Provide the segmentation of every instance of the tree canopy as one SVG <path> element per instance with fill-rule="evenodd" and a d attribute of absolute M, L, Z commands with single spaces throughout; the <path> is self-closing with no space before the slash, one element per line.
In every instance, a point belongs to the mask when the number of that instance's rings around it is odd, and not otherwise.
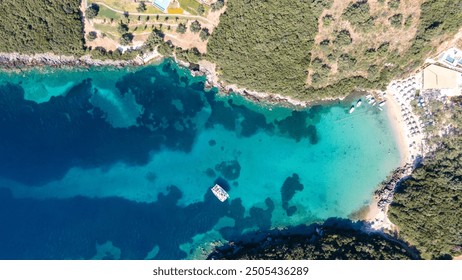
<path fill-rule="evenodd" d="M 85 15 L 87 19 L 92 19 L 96 17 L 98 15 L 99 11 L 99 6 L 96 4 L 94 3 L 89 6 L 88 7 L 85 11 Z"/>
<path fill-rule="evenodd" d="M 260 242 L 234 242 L 238 245 L 234 247 L 225 246 L 217 249 L 208 257 L 215 259 L 262 260 L 375 260 L 385 260 L 416 259 L 420 258 L 417 253 L 411 251 L 400 242 L 392 238 L 376 234 L 370 234 L 346 227 L 341 227 L 323 226 L 321 231 L 315 233 L 303 235 L 301 234 L 288 234 L 281 232 L 274 236 L 269 233 L 268 237 Z"/>
<path fill-rule="evenodd" d="M 15 0 L 4 0 L 0 2 L 0 6 L 2 13 L 0 17 L 0 52 L 18 52 L 26 54 L 52 52 L 58 54 L 72 54 L 81 55 L 84 51 L 84 39 L 83 26 L 81 18 L 81 13 L 79 8 L 80 4 L 80 0 L 58 0 L 48 1 L 26 0 L 19 1 Z"/>

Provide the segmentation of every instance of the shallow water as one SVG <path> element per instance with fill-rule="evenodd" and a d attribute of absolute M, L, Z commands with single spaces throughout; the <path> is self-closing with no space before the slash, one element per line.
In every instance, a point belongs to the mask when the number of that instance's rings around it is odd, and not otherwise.
<path fill-rule="evenodd" d="M 101 68 L 86 70 L 35 70 L 18 74 L 0 73 L 0 224 L 0 259 L 72 259 L 111 258 L 134 259 L 176 259 L 194 257 L 197 246 L 217 240 L 238 239 L 243 232 L 308 223 L 332 217 L 345 217 L 369 202 L 374 189 L 401 160 L 385 113 L 364 104 L 348 115 L 349 102 L 327 106 L 317 106 L 301 111 L 293 111 L 288 108 L 251 103 L 238 96 L 219 96 L 215 90 L 205 91 L 203 78 L 194 78 L 169 60 L 157 66 L 119 69 Z M 231 198 L 222 204 L 209 190 L 217 182 L 229 192 Z"/>

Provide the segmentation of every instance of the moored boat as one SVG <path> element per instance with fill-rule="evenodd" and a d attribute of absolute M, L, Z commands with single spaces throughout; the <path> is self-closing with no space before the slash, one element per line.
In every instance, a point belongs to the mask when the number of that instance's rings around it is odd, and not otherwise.
<path fill-rule="evenodd" d="M 356 106 L 352 105 L 349 111 L 350 114 L 354 112 L 355 108 L 355 107 Z"/>
<path fill-rule="evenodd" d="M 381 107 L 383 107 L 385 105 L 386 101 L 384 100 L 380 102 L 379 105 Z"/>
<path fill-rule="evenodd" d="M 215 186 L 211 188 L 211 190 L 216 197 L 222 202 L 229 198 L 229 194 L 220 186 L 221 185 L 215 184 Z"/>
<path fill-rule="evenodd" d="M 360 99 L 359 99 L 356 104 L 356 107 L 358 107 L 362 104 L 362 100 Z"/>

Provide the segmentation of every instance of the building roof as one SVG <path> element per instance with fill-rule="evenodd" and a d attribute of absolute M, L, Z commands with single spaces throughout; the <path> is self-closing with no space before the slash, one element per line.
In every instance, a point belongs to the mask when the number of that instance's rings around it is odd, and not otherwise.
<path fill-rule="evenodd" d="M 454 70 L 432 64 L 434 65 L 430 65 L 423 70 L 423 90 L 430 89 L 454 89 L 458 88 L 458 76 L 460 73 Z"/>
<path fill-rule="evenodd" d="M 153 0 L 153 4 L 158 8 L 164 12 L 166 12 L 168 7 L 170 4 L 171 0 Z"/>

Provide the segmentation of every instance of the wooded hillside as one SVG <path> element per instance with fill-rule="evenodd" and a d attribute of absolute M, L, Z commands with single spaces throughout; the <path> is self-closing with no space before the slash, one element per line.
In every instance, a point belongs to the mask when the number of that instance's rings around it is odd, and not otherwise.
<path fill-rule="evenodd" d="M 56 54 L 72 54 L 81 55 L 84 51 L 84 42 L 83 25 L 79 8 L 80 0 L 3 0 L 0 3 L 0 52 L 18 52 L 26 54 L 41 53 L 52 52 Z"/>

